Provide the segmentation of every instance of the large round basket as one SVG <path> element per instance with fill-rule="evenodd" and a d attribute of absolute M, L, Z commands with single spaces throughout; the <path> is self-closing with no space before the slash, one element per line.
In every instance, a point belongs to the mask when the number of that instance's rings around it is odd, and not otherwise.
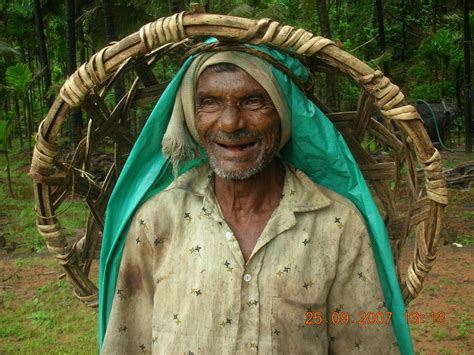
<path fill-rule="evenodd" d="M 388 229 L 394 258 L 397 263 L 409 235 L 416 234 L 414 257 L 407 269 L 397 271 L 405 303 L 415 298 L 422 288 L 424 279 L 434 263 L 440 238 L 444 209 L 447 203 L 447 189 L 442 170 L 440 155 L 433 146 L 414 107 L 404 102 L 404 95 L 381 71 L 373 69 L 325 38 L 267 19 L 257 20 L 193 12 L 176 14 L 145 25 L 137 32 L 102 49 L 68 78 L 39 128 L 30 172 L 34 185 L 38 230 L 44 238 L 49 251 L 56 256 L 72 283 L 77 297 L 91 306 L 97 306 L 97 288 L 89 276 L 92 262 L 100 245 L 106 204 L 125 160 L 148 113 L 167 85 L 169 77 L 169 63 L 190 50 L 205 46 L 202 41 L 209 36 L 216 37 L 222 47 L 236 46 L 243 42 L 266 45 L 291 52 L 302 59 L 317 76 L 321 72 L 345 77 L 356 83 L 360 90 L 356 111 L 339 112 L 323 104 L 314 94 L 313 88 L 305 88 L 307 94 L 326 114 L 345 138 L 371 189 Z M 80 195 L 90 211 L 83 237 L 71 242 L 66 238 L 67 232 L 61 225 L 62 214 L 58 213 L 61 204 Z M 73 154 L 64 154 L 57 143 L 62 127 L 69 113 L 80 107 L 88 116 L 87 134 L 78 144 Z M 113 86 L 118 82 L 130 84 L 128 90 L 115 107 L 111 103 Z M 97 174 L 97 150 L 109 152 L 110 162 L 107 172 Z M 376 142 L 381 149 L 374 149 L 367 142 Z"/>

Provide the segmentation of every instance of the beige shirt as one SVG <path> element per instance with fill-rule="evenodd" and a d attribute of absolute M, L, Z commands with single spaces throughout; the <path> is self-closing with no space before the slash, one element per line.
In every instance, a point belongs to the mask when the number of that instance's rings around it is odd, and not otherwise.
<path fill-rule="evenodd" d="M 314 184 L 303 172 L 287 167 L 282 198 L 257 242 L 249 261 L 245 263 L 237 241 L 224 219 L 213 191 L 213 176 L 208 166 L 202 166 L 186 173 L 167 189 L 147 201 L 137 212 L 132 222 L 124 250 L 111 314 L 103 346 L 103 353 L 114 354 L 154 353 L 159 354 L 237 354 L 268 353 L 295 354 L 355 353 L 374 354 L 398 353 L 396 342 L 386 311 L 369 238 L 362 218 L 351 202 L 337 194 Z"/>

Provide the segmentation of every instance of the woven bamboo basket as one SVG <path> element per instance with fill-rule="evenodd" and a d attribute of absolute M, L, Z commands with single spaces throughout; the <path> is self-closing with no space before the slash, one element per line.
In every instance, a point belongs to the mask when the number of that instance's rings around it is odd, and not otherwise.
<path fill-rule="evenodd" d="M 306 62 L 315 74 L 319 71 L 335 73 L 355 81 L 360 89 L 357 110 L 347 112 L 335 112 L 325 105 L 306 88 L 307 95 L 324 111 L 343 135 L 368 182 L 388 229 L 394 258 L 397 263 L 408 236 L 413 232 L 416 236 L 414 257 L 404 273 L 397 269 L 404 300 L 407 304 L 418 295 L 422 288 L 424 279 L 434 263 L 440 239 L 444 209 L 447 204 L 447 190 L 439 153 L 433 146 L 414 107 L 406 103 L 398 87 L 382 74 L 343 50 L 327 39 L 268 19 L 257 20 L 201 13 L 198 8 L 191 12 L 181 13 L 158 19 L 118 42 L 109 45 L 94 55 L 68 78 L 39 128 L 30 173 L 34 183 L 38 231 L 44 238 L 49 251 L 56 256 L 74 286 L 76 296 L 90 306 L 97 306 L 97 288 L 90 276 L 91 265 L 100 245 L 106 204 L 128 153 L 133 145 L 135 137 L 131 132 L 129 118 L 149 111 L 168 84 L 157 69 L 158 63 L 180 56 L 192 49 L 203 47 L 202 40 L 210 36 L 218 38 L 221 46 L 235 46 L 242 42 L 267 45 L 275 48 L 292 52 Z M 75 242 L 68 242 L 65 229 L 61 228 L 59 207 L 72 196 L 81 196 L 90 211 L 84 236 Z M 79 107 L 85 111 L 89 119 L 87 133 L 77 146 L 72 156 L 62 155 L 58 143 L 62 125 L 70 112 Z M 94 177 L 92 159 L 96 150 L 107 142 L 113 147 L 113 160 L 103 180 Z M 108 95 L 117 79 L 132 83 L 126 93 L 115 107 L 111 107 Z M 385 147 L 382 154 L 375 154 L 366 148 L 367 136 Z M 378 111 L 383 119 L 374 118 L 373 111 Z"/>

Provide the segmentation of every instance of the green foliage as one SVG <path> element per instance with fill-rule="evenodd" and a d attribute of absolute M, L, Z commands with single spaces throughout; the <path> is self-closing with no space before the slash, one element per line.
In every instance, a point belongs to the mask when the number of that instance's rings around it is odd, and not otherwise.
<path fill-rule="evenodd" d="M 8 67 L 5 73 L 5 77 L 7 85 L 15 92 L 21 94 L 25 93 L 32 79 L 32 72 L 30 68 L 26 64 L 22 63 L 18 63 L 13 66 Z"/>
<path fill-rule="evenodd" d="M 423 99 L 431 101 L 439 101 L 443 98 L 449 97 L 454 98 L 456 94 L 455 81 L 455 70 L 461 67 L 463 63 L 462 34 L 458 31 L 454 31 L 448 28 L 444 28 L 439 30 L 435 33 L 422 40 L 418 49 L 415 55 L 416 63 L 409 70 L 410 76 L 414 77 L 410 91 L 410 96 L 414 99 Z"/>
<path fill-rule="evenodd" d="M 460 50 L 459 43 L 462 39 L 461 33 L 453 32 L 448 29 L 440 29 L 434 34 L 422 41 L 417 54 L 419 58 L 425 60 L 426 64 L 435 65 L 437 64 L 446 68 L 450 66 L 450 62 L 454 62 L 454 64 L 462 64 L 462 54 Z"/>
<path fill-rule="evenodd" d="M 19 51 L 14 48 L 13 48 L 5 42 L 1 40 L 0 41 L 0 57 L 17 56 L 19 55 Z"/>
<path fill-rule="evenodd" d="M 431 102 L 438 102 L 444 97 L 454 97 L 455 89 L 451 83 L 443 83 L 437 82 L 432 84 L 427 83 L 415 84 L 411 89 L 410 93 L 410 97 L 414 99 L 422 99 Z"/>
<path fill-rule="evenodd" d="M 9 131 L 10 123 L 10 121 L 4 120 L 0 120 L 0 150 L 7 150 L 7 143 Z"/>

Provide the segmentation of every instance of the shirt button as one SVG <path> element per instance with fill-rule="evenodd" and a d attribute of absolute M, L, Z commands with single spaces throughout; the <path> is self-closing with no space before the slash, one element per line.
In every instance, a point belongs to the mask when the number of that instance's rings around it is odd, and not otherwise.
<path fill-rule="evenodd" d="M 251 281 L 252 277 L 250 274 L 245 274 L 243 277 L 244 281 L 249 282 Z"/>
<path fill-rule="evenodd" d="M 233 233 L 231 232 L 226 232 L 226 237 L 228 240 L 232 240 L 233 238 Z"/>

